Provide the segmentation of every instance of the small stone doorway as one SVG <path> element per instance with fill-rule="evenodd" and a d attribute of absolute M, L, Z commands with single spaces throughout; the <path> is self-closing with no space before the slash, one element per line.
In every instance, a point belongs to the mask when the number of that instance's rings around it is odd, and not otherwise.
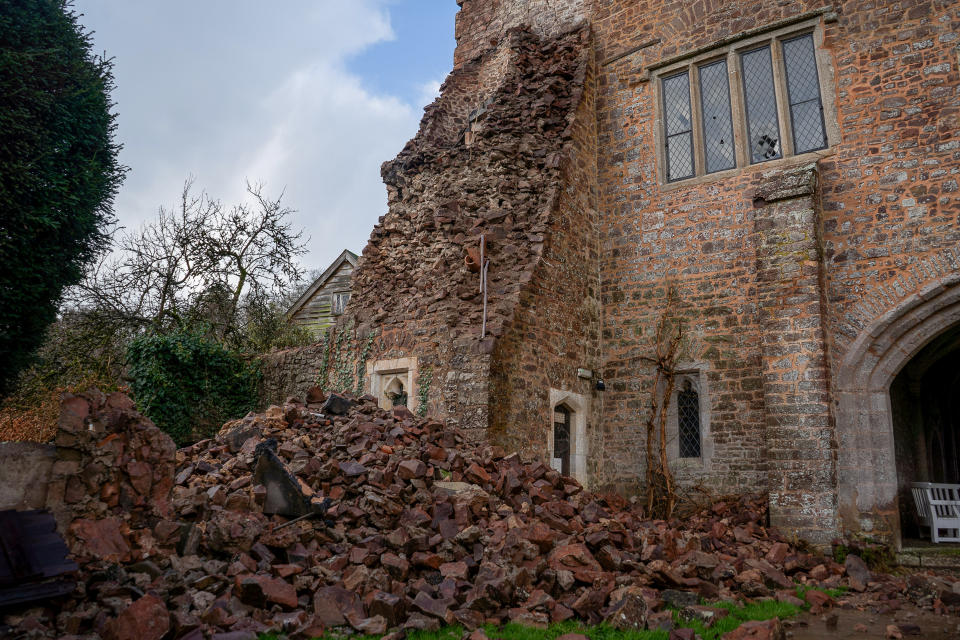
<path fill-rule="evenodd" d="M 564 405 L 558 405 L 554 410 L 553 449 L 553 456 L 555 463 L 559 460 L 560 472 L 566 476 L 570 476 L 571 432 L 571 411 Z"/>
<path fill-rule="evenodd" d="M 942 334 L 918 351 L 900 370 L 890 386 L 890 395 L 897 473 L 897 489 L 902 538 L 916 539 L 920 537 L 913 499 L 910 493 L 910 483 L 917 481 L 960 484 L 960 326 L 955 326 Z"/>

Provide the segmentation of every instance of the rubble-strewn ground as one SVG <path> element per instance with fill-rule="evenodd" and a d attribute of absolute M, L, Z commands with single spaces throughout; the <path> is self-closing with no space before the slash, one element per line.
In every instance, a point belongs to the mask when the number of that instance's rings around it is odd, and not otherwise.
<path fill-rule="evenodd" d="M 60 487 L 58 517 L 68 525 L 68 541 L 82 568 L 77 596 L 59 605 L 9 613 L 4 620 L 17 636 L 153 639 L 219 637 L 226 640 L 270 630 L 307 638 L 341 626 L 366 635 L 458 624 L 467 629 L 510 622 L 539 626 L 575 618 L 627 630 L 671 626 L 675 609 L 707 625 L 726 613 L 702 600 L 735 602 L 770 598 L 800 606 L 806 599 L 816 617 L 843 606 L 890 613 L 908 603 L 957 623 L 960 581 L 931 575 L 894 576 L 873 573 L 854 555 L 842 565 L 792 546 L 782 535 L 765 527 L 766 503 L 754 496 L 714 504 L 682 522 L 648 521 L 640 508 L 618 497 L 595 495 L 537 461 L 527 461 L 491 446 L 467 443 L 456 431 L 405 411 L 383 412 L 369 396 L 355 402 L 313 390 L 305 403 L 294 402 L 227 424 L 217 438 L 174 452 L 168 438 L 137 413 L 125 396 L 94 394 L 66 397 L 56 440 L 69 459 L 57 464 L 73 472 Z M 768 637 L 775 629 L 764 627 L 751 637 Z"/>

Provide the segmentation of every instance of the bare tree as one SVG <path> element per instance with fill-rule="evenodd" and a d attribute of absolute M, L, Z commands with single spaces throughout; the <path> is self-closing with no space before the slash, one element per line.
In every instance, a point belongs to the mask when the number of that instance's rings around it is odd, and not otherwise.
<path fill-rule="evenodd" d="M 303 245 L 299 243 L 302 232 L 294 234 L 287 219 L 294 210 L 281 206 L 282 195 L 275 200 L 264 197 L 262 184 L 251 185 L 248 181 L 246 190 L 256 203 L 253 207 L 241 203 L 216 218 L 216 232 L 211 235 L 210 255 L 216 260 L 212 274 L 218 284 L 231 292 L 228 310 L 230 317 L 237 317 L 241 298 L 245 292 L 253 298 L 263 299 L 269 292 L 280 293 L 292 282 L 299 280 L 303 273 L 294 258 L 304 252 Z"/>
<path fill-rule="evenodd" d="M 177 209 L 160 208 L 156 220 L 120 237 L 116 252 L 92 269 L 85 280 L 71 292 L 67 305 L 74 309 L 96 309 L 101 316 L 133 328 L 159 330 L 201 319 L 211 325 L 220 339 L 236 329 L 242 321 L 242 299 L 260 300 L 280 294 L 303 274 L 296 260 L 305 250 L 301 240 L 302 232 L 293 232 L 288 218 L 293 210 L 281 204 L 282 196 L 273 199 L 264 195 L 263 184 L 246 185 L 252 201 L 227 208 L 204 192 L 194 195 L 192 178 L 185 182 Z"/>

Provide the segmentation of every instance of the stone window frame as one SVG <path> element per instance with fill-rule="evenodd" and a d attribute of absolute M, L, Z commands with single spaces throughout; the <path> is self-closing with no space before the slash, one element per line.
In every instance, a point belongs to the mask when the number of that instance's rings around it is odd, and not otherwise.
<path fill-rule="evenodd" d="M 673 471 L 680 474 L 707 472 L 710 468 L 714 453 L 714 444 L 711 428 L 711 405 L 709 384 L 705 366 L 684 366 L 677 369 L 674 378 L 674 386 L 667 407 L 666 435 L 667 439 L 667 457 Z M 679 430 L 678 397 L 688 381 L 692 390 L 698 394 L 700 426 L 700 457 L 681 458 L 679 454 Z"/>
<path fill-rule="evenodd" d="M 393 404 L 384 396 L 384 392 L 395 379 L 399 379 L 407 393 L 407 408 L 412 412 L 416 413 L 419 405 L 418 382 L 418 360 L 415 356 L 393 359 L 379 360 L 367 363 L 366 368 L 370 392 L 377 400 L 380 407 L 387 410 L 392 410 Z"/>
<path fill-rule="evenodd" d="M 570 476 L 580 482 L 584 487 L 588 487 L 587 466 L 587 458 L 589 451 L 589 443 L 587 435 L 587 419 L 590 407 L 590 397 L 586 395 L 557 389 L 549 388 L 549 427 L 547 431 L 546 441 L 547 463 L 551 467 L 554 451 L 553 443 L 554 427 L 554 414 L 557 407 L 561 405 L 567 408 L 570 413 Z"/>
<path fill-rule="evenodd" d="M 654 131 L 660 187 L 666 189 L 687 186 L 713 181 L 755 168 L 769 169 L 830 155 L 841 139 L 835 104 L 833 63 L 829 52 L 825 47 L 822 15 L 773 28 L 676 57 L 652 66 L 648 69 L 655 96 L 656 112 Z M 794 155 L 792 127 L 781 41 L 812 34 L 817 69 L 824 127 L 827 143 L 825 148 Z M 781 146 L 781 158 L 752 163 L 747 137 L 747 123 L 740 54 L 770 44 Z M 733 131 L 735 167 L 706 174 L 706 165 L 698 68 L 722 59 L 726 59 Z M 662 80 L 686 71 L 689 75 L 694 158 L 694 176 L 668 181 Z"/>

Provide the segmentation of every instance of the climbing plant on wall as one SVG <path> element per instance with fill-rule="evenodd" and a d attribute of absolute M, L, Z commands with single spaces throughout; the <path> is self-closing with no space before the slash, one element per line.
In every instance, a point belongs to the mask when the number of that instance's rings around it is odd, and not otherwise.
<path fill-rule="evenodd" d="M 223 345 L 204 336 L 202 331 L 185 331 L 168 334 L 142 336 L 132 342 L 128 350 L 129 371 L 133 379 L 132 387 L 138 407 L 181 446 L 197 439 L 213 435 L 225 421 L 237 418 L 255 408 L 260 377 L 260 371 L 238 354 L 227 349 Z"/>
<path fill-rule="evenodd" d="M 677 499 L 676 487 L 667 456 L 667 443 L 666 426 L 669 402 L 674 390 L 677 364 L 685 327 L 684 319 L 677 313 L 678 297 L 675 287 L 669 287 L 665 307 L 659 318 L 653 340 L 654 357 L 644 356 L 641 358 L 654 366 L 654 376 L 651 395 L 651 405 L 645 426 L 646 436 L 646 510 L 651 517 L 666 519 L 671 518 Z M 658 394 L 662 386 L 664 395 Z"/>
<path fill-rule="evenodd" d="M 429 393 L 433 375 L 433 369 L 429 366 L 425 366 L 420 371 L 418 379 L 418 401 L 417 414 L 421 417 L 426 416 L 428 409 Z"/>
<path fill-rule="evenodd" d="M 316 383 L 323 388 L 339 392 L 350 392 L 360 396 L 364 391 L 365 364 L 373 344 L 375 333 L 370 333 L 366 338 L 361 339 L 352 323 L 339 329 L 332 327 L 324 333 L 321 343 L 322 354 Z"/>

